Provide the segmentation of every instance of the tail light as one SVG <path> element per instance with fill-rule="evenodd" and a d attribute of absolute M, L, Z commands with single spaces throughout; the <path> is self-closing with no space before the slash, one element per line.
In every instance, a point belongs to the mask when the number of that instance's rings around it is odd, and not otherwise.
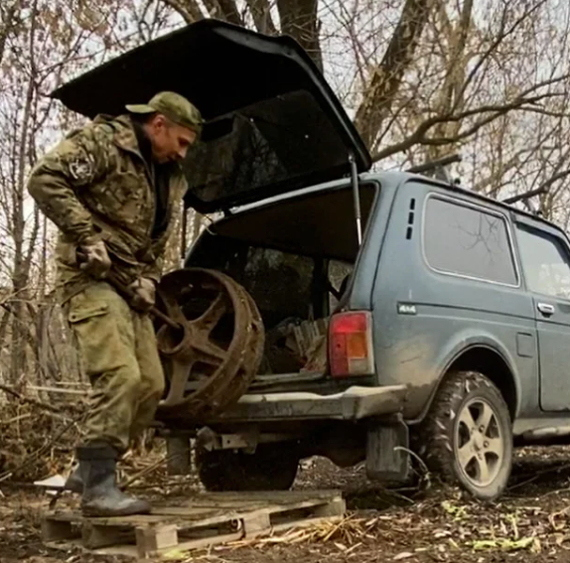
<path fill-rule="evenodd" d="M 368 375 L 374 372 L 374 357 L 372 345 L 372 318 L 370 313 L 365 311 L 337 313 L 331 317 L 329 327 L 329 354 L 330 372 L 333 377 L 343 377 L 357 375 Z"/>

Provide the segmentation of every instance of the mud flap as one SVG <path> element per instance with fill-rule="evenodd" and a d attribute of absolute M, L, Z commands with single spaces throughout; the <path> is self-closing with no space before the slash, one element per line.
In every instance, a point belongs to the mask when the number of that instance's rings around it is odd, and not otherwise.
<path fill-rule="evenodd" d="M 368 478 L 374 480 L 397 482 L 405 481 L 408 477 L 410 468 L 409 443 L 409 431 L 400 414 L 388 420 L 371 420 L 369 426 L 367 434 L 366 459 L 366 470 Z"/>
<path fill-rule="evenodd" d="M 167 473 L 170 475 L 188 475 L 191 471 L 191 458 L 190 439 L 188 435 L 171 435 L 166 438 L 167 456 Z"/>

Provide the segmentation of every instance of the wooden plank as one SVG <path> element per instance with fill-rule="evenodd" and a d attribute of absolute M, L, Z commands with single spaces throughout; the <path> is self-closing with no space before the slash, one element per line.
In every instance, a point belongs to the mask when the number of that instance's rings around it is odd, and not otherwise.
<path fill-rule="evenodd" d="M 48 517 L 44 517 L 41 522 L 41 527 L 42 541 L 46 542 L 64 540 L 75 538 L 79 535 L 78 531 L 74 530 L 71 522 L 55 520 Z"/>
<path fill-rule="evenodd" d="M 324 490 L 320 491 L 267 491 L 239 492 L 203 493 L 186 498 L 175 506 L 214 507 L 225 507 L 237 503 L 241 506 L 248 503 L 263 502 L 269 502 L 272 504 L 289 504 L 300 500 L 327 499 L 341 496 L 342 492 L 338 490 Z"/>
<path fill-rule="evenodd" d="M 183 522 L 186 528 L 212 526 L 240 518 L 241 515 L 261 510 L 267 513 L 272 514 L 296 511 L 304 509 L 311 509 L 316 510 L 320 506 L 325 506 L 333 502 L 343 501 L 340 495 L 332 499 L 330 494 L 326 497 L 320 495 L 316 498 L 278 504 L 261 504 L 249 505 L 239 502 L 239 509 L 233 501 L 227 508 L 233 507 L 233 510 L 225 510 L 221 507 L 212 508 L 191 506 L 155 507 L 151 514 L 116 517 L 84 519 L 80 513 L 55 513 L 48 516 L 52 520 L 59 520 L 65 522 L 79 522 L 87 519 L 92 525 L 113 527 L 134 526 L 141 526 L 164 523 L 166 519 L 169 523 Z M 307 493 L 296 498 L 308 497 Z"/>
<path fill-rule="evenodd" d="M 342 498 L 336 498 L 330 502 L 322 505 L 315 508 L 314 513 L 313 511 L 315 517 L 325 518 L 338 516 L 342 516 L 346 511 L 346 501 Z"/>
<path fill-rule="evenodd" d="M 311 517 L 297 521 L 286 522 L 272 525 L 269 530 L 262 530 L 248 534 L 247 539 L 254 539 L 265 535 L 272 534 L 294 529 L 299 529 L 317 526 L 325 522 L 333 522 L 333 523 L 342 521 L 343 516 L 334 516 L 330 517 Z"/>
<path fill-rule="evenodd" d="M 155 507 L 150 515 L 98 518 L 83 518 L 79 512 L 54 512 L 44 519 L 46 526 L 44 541 L 63 540 L 71 539 L 76 529 L 81 526 L 83 547 L 105 553 L 123 553 L 142 558 L 149 557 L 175 549 L 188 550 L 266 534 L 271 531 L 283 530 L 308 525 L 340 517 L 345 511 L 345 503 L 339 491 L 304 492 L 273 491 L 254 493 L 218 493 L 198 495 L 174 506 Z"/>
<path fill-rule="evenodd" d="M 151 514 L 153 516 L 181 516 L 190 518 L 209 517 L 218 515 L 225 511 L 220 508 L 203 508 L 179 506 L 175 506 L 171 507 L 153 507 Z"/>
<path fill-rule="evenodd" d="M 243 532 L 246 537 L 251 534 L 256 533 L 263 531 L 270 531 L 271 525 L 270 516 L 268 512 L 260 511 L 255 513 L 244 516 L 242 520 L 243 524 Z"/>
<path fill-rule="evenodd" d="M 50 512 L 43 517 L 52 521 L 71 522 L 75 522 L 79 521 L 82 517 L 80 513 L 76 512 L 62 511 L 53 511 L 55 512 Z"/>
<path fill-rule="evenodd" d="M 260 510 L 265 511 L 271 515 L 276 515 L 297 512 L 305 509 L 309 509 L 313 512 L 317 511 L 318 509 L 326 506 L 332 504 L 337 501 L 342 501 L 341 497 L 340 497 L 326 501 L 323 500 L 303 501 L 292 503 L 288 505 L 269 505 Z"/>
<path fill-rule="evenodd" d="M 221 535 L 213 536 L 205 538 L 190 540 L 180 542 L 177 546 L 162 550 L 157 553 L 161 554 L 167 554 L 169 550 L 175 549 L 178 551 L 184 551 L 203 548 L 239 540 L 243 538 L 243 531 Z"/>
<path fill-rule="evenodd" d="M 135 531 L 136 542 L 138 557 L 143 558 L 151 557 L 160 550 L 174 547 L 178 545 L 178 531 L 176 525 L 163 525 L 165 526 L 145 527 L 137 527 Z"/>
<path fill-rule="evenodd" d="M 135 542 L 135 528 L 131 526 L 116 526 L 100 525 L 85 518 L 82 525 L 82 543 L 87 549 L 92 549 L 120 544 Z"/>

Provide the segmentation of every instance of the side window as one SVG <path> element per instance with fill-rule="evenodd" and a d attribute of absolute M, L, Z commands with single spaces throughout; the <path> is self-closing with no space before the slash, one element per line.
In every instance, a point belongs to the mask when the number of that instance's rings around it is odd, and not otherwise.
<path fill-rule="evenodd" d="M 546 295 L 570 299 L 570 267 L 568 253 L 563 242 L 554 237 L 536 230 L 526 228 L 519 225 L 517 229 L 522 263 L 529 290 Z"/>
<path fill-rule="evenodd" d="M 508 233 L 506 219 L 480 209 L 437 198 L 431 197 L 427 202 L 424 230 L 424 246 L 427 262 L 432 268 L 441 272 L 509 285 L 518 285 L 518 278 Z"/>

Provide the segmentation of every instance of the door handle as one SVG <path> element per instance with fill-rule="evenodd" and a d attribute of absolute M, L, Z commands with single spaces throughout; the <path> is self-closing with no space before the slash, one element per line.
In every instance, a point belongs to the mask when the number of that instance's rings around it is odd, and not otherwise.
<path fill-rule="evenodd" d="M 555 312 L 555 308 L 553 305 L 545 303 L 538 303 L 537 306 L 538 310 L 545 316 L 552 316 Z"/>

